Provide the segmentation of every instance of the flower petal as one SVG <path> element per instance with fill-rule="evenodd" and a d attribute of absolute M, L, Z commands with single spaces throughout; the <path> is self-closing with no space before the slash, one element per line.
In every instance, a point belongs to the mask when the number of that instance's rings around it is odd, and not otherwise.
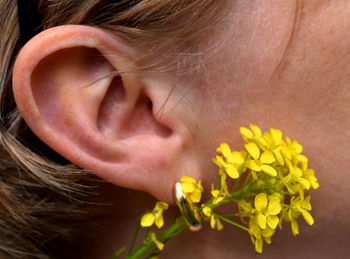
<path fill-rule="evenodd" d="M 267 213 L 270 215 L 275 215 L 279 214 L 281 210 L 281 206 L 280 201 L 278 198 L 274 197 L 272 197 L 269 201 L 267 209 Z"/>
<path fill-rule="evenodd" d="M 291 229 L 294 236 L 298 235 L 299 233 L 299 229 L 298 224 L 296 220 L 292 220 L 291 223 Z"/>
<path fill-rule="evenodd" d="M 223 229 L 223 225 L 218 217 L 217 219 L 216 217 L 216 227 L 218 231 L 221 231 Z"/>
<path fill-rule="evenodd" d="M 282 137 L 283 135 L 281 131 L 277 129 L 272 128 L 270 129 L 271 135 L 272 137 L 275 145 L 279 145 L 282 141 Z"/>
<path fill-rule="evenodd" d="M 319 188 L 319 184 L 317 178 L 315 177 L 314 170 L 310 169 L 309 169 L 304 172 L 304 176 L 309 180 L 311 185 L 313 189 L 315 189 Z"/>
<path fill-rule="evenodd" d="M 262 132 L 260 128 L 258 126 L 250 124 L 250 127 L 254 134 L 256 138 L 260 138 L 262 136 Z"/>
<path fill-rule="evenodd" d="M 234 179 L 235 179 L 239 178 L 239 174 L 237 169 L 232 165 L 229 164 L 226 168 L 225 173 L 226 171 L 227 175 Z"/>
<path fill-rule="evenodd" d="M 269 147 L 268 141 L 266 140 L 264 136 L 257 139 L 258 144 L 259 144 L 264 147 L 266 148 Z"/>
<path fill-rule="evenodd" d="M 311 186 L 311 185 L 310 181 L 304 178 L 298 178 L 297 181 L 305 188 L 303 189 L 309 190 Z"/>
<path fill-rule="evenodd" d="M 220 193 L 220 191 L 215 189 L 214 188 L 211 192 L 212 196 L 216 198 L 216 196 L 217 198 Z"/>
<path fill-rule="evenodd" d="M 286 158 L 285 161 L 286 166 L 288 169 L 291 174 L 294 170 L 294 168 L 290 160 L 291 159 Z"/>
<path fill-rule="evenodd" d="M 249 160 L 247 163 L 247 167 L 252 170 L 255 171 L 261 171 L 261 167 L 253 160 Z"/>
<path fill-rule="evenodd" d="M 308 197 L 304 199 L 301 203 L 301 207 L 304 209 L 309 210 L 313 209 L 312 208 L 310 201 L 311 200 L 311 196 L 308 196 Z"/>
<path fill-rule="evenodd" d="M 275 230 L 271 228 L 267 228 L 261 232 L 261 234 L 264 238 L 268 238 L 273 236 L 275 232 Z"/>
<path fill-rule="evenodd" d="M 180 182 L 183 183 L 189 183 L 196 184 L 196 180 L 188 176 L 183 176 L 182 178 L 181 176 Z"/>
<path fill-rule="evenodd" d="M 304 210 L 301 211 L 301 212 L 304 219 L 309 225 L 313 225 L 314 224 L 314 220 L 312 216 L 308 211 Z"/>
<path fill-rule="evenodd" d="M 279 220 L 278 216 L 276 216 L 272 215 L 268 217 L 267 220 L 267 224 L 270 228 L 275 229 L 277 226 L 279 222 Z"/>
<path fill-rule="evenodd" d="M 221 156 L 216 155 L 212 160 L 217 166 L 221 167 L 226 166 L 226 163 Z"/>
<path fill-rule="evenodd" d="M 203 214 L 208 217 L 210 217 L 212 215 L 212 211 L 210 207 L 206 206 L 204 206 L 202 210 Z"/>
<path fill-rule="evenodd" d="M 282 167 L 284 164 L 284 160 L 279 150 L 274 149 L 273 151 L 272 151 L 274 155 L 277 160 L 277 161 Z"/>
<path fill-rule="evenodd" d="M 226 143 L 221 143 L 218 149 L 217 148 L 217 152 L 221 152 L 225 158 L 229 158 L 227 157 L 231 156 L 231 150 L 230 146 Z"/>
<path fill-rule="evenodd" d="M 258 146 L 254 143 L 252 142 L 250 142 L 246 144 L 245 143 L 245 147 L 248 152 L 252 158 L 256 160 L 259 159 L 260 155 L 260 150 Z"/>
<path fill-rule="evenodd" d="M 298 178 L 302 176 L 303 174 L 302 170 L 300 168 L 296 167 L 295 166 L 291 172 L 293 176 Z"/>
<path fill-rule="evenodd" d="M 267 174 L 271 176 L 277 176 L 277 172 L 276 169 L 268 165 L 262 165 L 261 168 L 262 171 Z"/>
<path fill-rule="evenodd" d="M 299 162 L 304 163 L 308 163 L 308 158 L 305 156 L 301 154 L 299 154 L 298 156 L 297 154 L 296 160 Z"/>
<path fill-rule="evenodd" d="M 255 240 L 255 249 L 257 253 L 262 253 L 263 249 L 263 240 L 260 238 L 259 238 Z"/>
<path fill-rule="evenodd" d="M 164 221 L 162 215 L 159 213 L 160 214 L 156 214 L 155 217 L 155 225 L 159 228 L 160 228 L 164 225 Z"/>
<path fill-rule="evenodd" d="M 212 215 L 210 219 L 210 225 L 212 229 L 215 229 L 216 224 L 216 220 L 214 216 Z"/>
<path fill-rule="evenodd" d="M 240 127 L 240 133 L 245 137 L 249 139 L 252 139 L 253 137 L 253 132 L 247 128 L 243 127 Z"/>
<path fill-rule="evenodd" d="M 150 238 L 152 242 L 153 241 L 159 250 L 163 250 L 163 249 L 165 245 L 157 239 L 155 233 L 151 232 Z"/>
<path fill-rule="evenodd" d="M 187 194 L 188 193 L 192 193 L 195 189 L 195 185 L 191 183 L 183 183 L 181 184 L 183 193 Z"/>
<path fill-rule="evenodd" d="M 167 203 L 158 201 L 157 203 L 156 201 L 155 210 L 161 210 L 159 211 L 167 210 L 169 206 Z"/>
<path fill-rule="evenodd" d="M 292 151 L 290 147 L 283 147 L 281 150 L 283 155 L 286 159 L 291 160 L 292 158 Z"/>
<path fill-rule="evenodd" d="M 275 158 L 273 154 L 271 153 L 273 152 L 268 151 L 264 151 L 261 156 L 260 159 L 261 163 L 266 164 L 270 164 L 274 162 L 275 162 L 276 159 Z"/>
<path fill-rule="evenodd" d="M 245 161 L 244 160 L 241 153 L 237 151 L 233 152 L 232 153 L 233 163 L 236 164 L 241 164 Z"/>
<path fill-rule="evenodd" d="M 150 213 L 147 213 L 142 216 L 141 221 L 140 223 L 142 227 L 149 227 L 154 223 L 155 219 L 155 218 L 154 214 Z"/>
<path fill-rule="evenodd" d="M 201 198 L 201 195 L 202 193 L 200 189 L 196 188 L 191 194 L 191 198 L 192 202 L 196 203 L 200 202 Z"/>
<path fill-rule="evenodd" d="M 299 154 L 303 151 L 303 146 L 301 144 L 294 140 L 292 143 L 292 147 L 295 152 Z"/>
<path fill-rule="evenodd" d="M 263 211 L 262 210 L 266 209 L 268 201 L 267 199 L 267 195 L 264 193 L 260 193 L 255 197 L 254 204 L 255 208 L 259 211 Z"/>
<path fill-rule="evenodd" d="M 256 219 L 257 219 L 257 223 L 261 229 L 265 229 L 266 227 L 266 225 L 267 221 L 266 216 L 259 212 Z"/>

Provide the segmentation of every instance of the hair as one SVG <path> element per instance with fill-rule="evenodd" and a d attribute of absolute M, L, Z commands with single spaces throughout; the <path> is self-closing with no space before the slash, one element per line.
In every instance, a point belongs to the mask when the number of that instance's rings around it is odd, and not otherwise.
<path fill-rule="evenodd" d="M 91 186 L 98 185 L 90 173 L 75 166 L 48 147 L 35 136 L 22 118 L 16 106 L 12 91 L 12 71 L 15 60 L 21 47 L 17 14 L 16 0 L 0 0 L 0 30 L 2 34 L 0 42 L 0 206 L 0 258 L 70 258 L 65 252 L 69 246 L 73 246 L 82 229 L 82 225 L 88 222 L 93 207 L 99 206 L 86 202 L 98 197 L 94 194 L 99 188 L 91 189 Z M 117 33 L 138 48 L 147 47 L 148 50 L 140 60 L 145 71 L 154 71 L 165 66 L 162 62 L 156 62 L 151 57 L 167 48 L 167 53 L 180 57 L 173 62 L 181 63 L 184 55 L 180 55 L 181 51 L 188 48 L 188 44 L 208 27 L 209 22 L 213 22 L 220 8 L 218 2 L 214 0 L 88 0 L 61 0 L 57 1 L 39 0 L 38 7 L 43 29 L 66 24 L 85 24 L 105 29 Z M 174 67 L 181 67 L 177 63 Z"/>

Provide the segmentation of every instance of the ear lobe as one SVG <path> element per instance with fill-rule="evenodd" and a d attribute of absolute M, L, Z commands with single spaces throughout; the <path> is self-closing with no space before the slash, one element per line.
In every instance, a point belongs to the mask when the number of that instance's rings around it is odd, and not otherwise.
<path fill-rule="evenodd" d="M 13 77 L 13 90 L 18 107 L 25 120 L 34 133 L 53 149 L 74 163 L 91 171 L 106 180 L 123 187 L 146 191 L 152 194 L 157 198 L 168 202 L 173 200 L 172 190 L 174 182 L 184 175 L 188 175 L 199 178 L 199 167 L 184 149 L 187 140 L 185 131 L 177 130 L 173 118 L 160 118 L 153 109 L 152 104 L 158 105 L 166 100 L 152 99 L 146 94 L 149 82 L 136 73 L 125 73 L 125 71 L 134 71 L 133 57 L 134 53 L 118 39 L 101 30 L 86 26 L 68 25 L 63 28 L 58 27 L 43 32 L 30 41 L 22 50 L 16 62 Z"/>

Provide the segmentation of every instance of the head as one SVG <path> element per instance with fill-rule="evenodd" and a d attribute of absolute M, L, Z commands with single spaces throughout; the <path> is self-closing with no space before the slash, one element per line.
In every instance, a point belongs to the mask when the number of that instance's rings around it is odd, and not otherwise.
<path fill-rule="evenodd" d="M 0 4 L 7 7 L 5 14 L 7 18 L 3 28 L 9 39 L 0 46 L 1 60 L 2 151 L 4 159 L 3 178 L 9 171 L 17 173 L 4 186 L 4 196 L 18 204 L 21 193 L 40 188 L 40 195 L 32 195 L 26 209 L 36 205 L 38 210 L 26 212 L 20 217 L 28 226 L 40 218 L 40 208 L 47 215 L 58 215 L 60 211 L 49 211 L 49 202 L 64 204 L 67 211 L 90 210 L 91 206 L 80 205 L 67 198 L 85 186 L 87 177 L 92 175 L 117 187 L 109 191 L 136 202 L 142 202 L 146 192 L 159 200 L 174 203 L 173 185 L 183 174 L 202 180 L 208 189 L 216 176 L 216 169 L 211 159 L 219 142 L 227 142 L 236 147 L 241 147 L 238 127 L 254 123 L 265 129 L 272 127 L 281 129 L 289 136 L 301 141 L 310 160 L 310 166 L 316 170 L 320 179 L 321 188 L 314 200 L 314 212 L 317 226 L 305 233 L 304 237 L 292 241 L 287 234 L 279 235 L 279 245 L 267 252 L 266 256 L 277 256 L 279 251 L 299 253 L 301 257 L 307 243 L 310 255 L 332 253 L 336 247 L 340 254 L 348 252 L 344 239 L 350 230 L 347 218 L 349 204 L 346 174 L 348 149 L 350 120 L 348 63 L 349 37 L 347 32 L 350 8 L 345 1 L 246 1 L 170 1 L 61 1 L 57 3 L 41 0 L 38 7 L 44 30 L 24 45 L 20 47 L 15 2 L 3 0 Z M 237 254 L 249 258 L 249 252 L 234 249 L 228 244 L 211 241 L 207 252 L 215 258 Z M 242 246 L 250 244 L 239 233 L 227 231 L 222 234 L 227 239 L 232 237 Z M 326 208 L 320 203 L 325 200 L 337 201 Z M 55 222 L 46 223 L 68 225 L 58 216 Z M 15 212 L 6 214 L 9 219 L 21 211 L 20 205 Z M 334 241 L 331 245 L 324 233 L 328 233 Z M 210 240 L 206 231 L 200 240 Z M 9 192 L 14 184 L 19 191 Z M 194 245 L 201 243 L 193 235 Z M 35 252 L 42 252 L 34 243 Z M 52 229 L 51 235 L 57 234 L 57 229 Z M 81 217 L 81 212 L 76 212 L 76 218 Z M 7 212 L 14 207 L 8 204 Z"/>

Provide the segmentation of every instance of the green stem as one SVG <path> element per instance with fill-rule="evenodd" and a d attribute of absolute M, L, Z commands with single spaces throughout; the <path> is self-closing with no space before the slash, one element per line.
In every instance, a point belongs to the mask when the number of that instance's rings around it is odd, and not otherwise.
<path fill-rule="evenodd" d="M 157 236 L 157 238 L 160 242 L 164 243 L 166 242 L 173 237 L 181 233 L 187 229 L 188 227 L 184 221 L 185 220 L 179 220 L 173 224 L 168 228 Z M 153 252 L 156 247 L 155 243 L 153 242 L 146 242 L 148 243 L 143 243 L 140 247 L 131 254 L 128 254 L 126 258 L 129 259 L 140 259 L 147 258 L 151 252 Z"/>
<path fill-rule="evenodd" d="M 242 186 L 248 186 L 251 178 L 252 178 L 251 173 L 252 175 L 251 170 L 249 170 L 248 175 L 246 177 Z"/>
<path fill-rule="evenodd" d="M 229 198 L 229 199 L 242 198 L 246 196 L 252 192 L 250 191 L 253 191 L 257 188 L 254 186 L 246 186 L 245 188 L 241 189 L 241 190 L 231 194 Z"/>
<path fill-rule="evenodd" d="M 227 218 L 235 217 L 238 217 L 242 214 L 238 213 L 234 213 L 232 214 L 226 214 L 221 216 Z"/>
<path fill-rule="evenodd" d="M 129 254 L 131 253 L 133 249 L 138 235 L 140 228 L 140 224 L 137 224 L 137 226 L 135 232 L 133 236 L 132 242 L 128 251 L 128 255 Z M 138 221 L 139 223 L 139 220 Z"/>
<path fill-rule="evenodd" d="M 218 214 L 213 213 L 214 216 L 228 223 L 241 229 L 249 232 L 249 229 L 244 226 L 240 224 L 230 220 Z"/>
<path fill-rule="evenodd" d="M 249 187 L 246 187 L 243 189 L 232 194 L 221 202 L 217 204 L 212 204 L 211 201 L 206 202 L 205 205 L 210 207 L 213 210 L 220 207 L 225 204 L 232 201 L 236 201 L 235 198 L 241 198 L 249 196 L 254 196 L 257 194 L 253 193 L 249 193 L 255 189 L 254 185 Z M 199 208 L 199 211 L 201 211 L 201 208 Z"/>

